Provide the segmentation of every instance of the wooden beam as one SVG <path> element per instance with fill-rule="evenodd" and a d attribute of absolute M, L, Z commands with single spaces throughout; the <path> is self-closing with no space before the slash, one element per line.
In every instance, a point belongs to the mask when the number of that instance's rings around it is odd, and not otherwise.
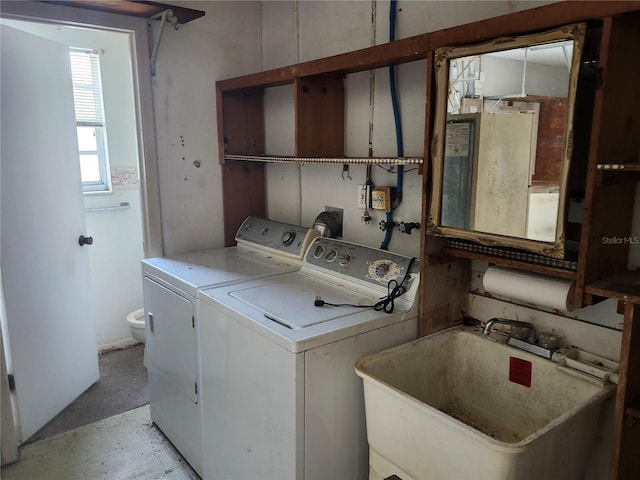
<path fill-rule="evenodd" d="M 224 228 L 225 246 L 235 246 L 235 235 L 238 229 L 247 216 L 254 216 L 262 218 L 266 216 L 265 203 L 266 194 L 264 164 L 253 162 L 229 162 L 221 166 L 222 170 Z"/>
<path fill-rule="evenodd" d="M 618 386 L 617 390 L 611 465 L 610 472 L 610 480 L 631 480 L 640 478 L 640 427 L 640 419 L 634 415 L 637 403 L 640 399 L 640 348 L 640 305 L 627 302 L 625 308 Z"/>

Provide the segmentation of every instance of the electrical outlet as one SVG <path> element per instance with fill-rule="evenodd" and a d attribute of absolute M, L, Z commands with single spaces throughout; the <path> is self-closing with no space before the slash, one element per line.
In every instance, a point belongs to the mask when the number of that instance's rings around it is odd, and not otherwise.
<path fill-rule="evenodd" d="M 368 207 L 368 200 L 369 194 L 368 196 L 369 189 L 368 185 L 358 185 L 358 208 L 363 209 L 367 209 Z"/>

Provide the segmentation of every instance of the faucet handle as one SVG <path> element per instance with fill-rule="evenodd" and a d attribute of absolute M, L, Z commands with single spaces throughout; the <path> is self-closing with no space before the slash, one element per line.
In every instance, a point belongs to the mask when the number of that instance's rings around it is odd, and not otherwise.
<path fill-rule="evenodd" d="M 531 341 L 535 341 L 536 337 L 535 330 L 531 326 L 527 325 L 511 325 L 510 330 L 510 336 L 520 340 Z"/>
<path fill-rule="evenodd" d="M 539 336 L 539 344 L 543 347 L 552 350 L 558 349 L 559 339 L 555 333 L 541 333 L 537 336 Z"/>

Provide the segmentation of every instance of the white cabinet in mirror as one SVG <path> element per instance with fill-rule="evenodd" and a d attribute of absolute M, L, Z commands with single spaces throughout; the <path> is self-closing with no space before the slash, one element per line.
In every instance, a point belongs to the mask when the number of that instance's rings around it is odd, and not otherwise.
<path fill-rule="evenodd" d="M 433 184 L 427 227 L 427 234 L 467 239 L 485 245 L 513 247 L 557 258 L 564 258 L 564 216 L 565 194 L 571 154 L 573 109 L 585 28 L 585 24 L 576 24 L 544 33 L 500 39 L 480 45 L 442 48 L 436 51 L 436 114 L 432 148 Z"/>

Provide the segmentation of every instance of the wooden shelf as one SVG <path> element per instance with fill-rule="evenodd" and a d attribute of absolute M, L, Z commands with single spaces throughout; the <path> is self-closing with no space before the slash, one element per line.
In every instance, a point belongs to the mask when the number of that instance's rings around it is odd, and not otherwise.
<path fill-rule="evenodd" d="M 507 258 L 466 250 L 462 250 L 446 247 L 442 249 L 442 253 L 456 257 L 469 258 L 467 259 L 484 261 L 497 264 L 503 266 L 517 268 L 528 271 L 571 280 L 575 280 L 577 275 L 576 271 L 568 270 L 548 265 L 534 263 L 522 260 Z"/>
<path fill-rule="evenodd" d="M 597 164 L 596 169 L 604 171 L 615 171 L 636 172 L 640 172 L 640 163 L 630 163 L 628 164 Z"/>
<path fill-rule="evenodd" d="M 640 164 L 632 163 L 634 164 L 597 164 L 596 169 L 596 185 L 601 187 L 607 185 L 635 183 L 640 182 Z"/>
<path fill-rule="evenodd" d="M 595 186 L 600 187 L 611 185 L 635 184 L 640 182 L 640 171 L 636 170 L 598 170 L 597 172 Z"/>
<path fill-rule="evenodd" d="M 590 284 L 585 285 L 585 292 L 589 294 L 616 299 L 620 301 L 628 301 L 636 304 L 640 304 L 640 273 L 629 271 L 609 276 Z"/>
<path fill-rule="evenodd" d="M 180 6 L 150 1 L 143 1 L 121 0 L 116 2 L 105 0 L 57 0 L 53 1 L 42 0 L 42 3 L 46 3 L 63 4 L 67 6 L 139 17 L 148 18 L 152 17 L 170 9 L 178 20 L 178 24 L 184 24 L 201 17 L 205 15 L 205 12 Z"/>

